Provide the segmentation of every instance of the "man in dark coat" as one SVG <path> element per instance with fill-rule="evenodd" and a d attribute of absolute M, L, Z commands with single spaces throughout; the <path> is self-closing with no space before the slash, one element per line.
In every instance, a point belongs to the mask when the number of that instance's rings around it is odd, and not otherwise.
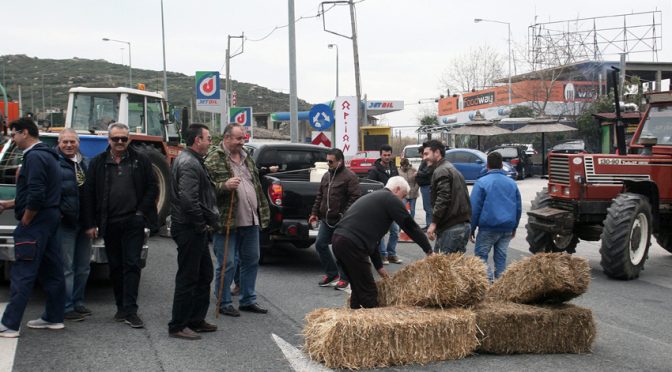
<path fill-rule="evenodd" d="M 380 147 L 380 158 L 376 160 L 373 166 L 368 173 L 368 178 L 386 184 L 390 178 L 399 175 L 392 153 L 392 147 L 386 144 Z M 399 237 L 399 226 L 393 222 L 389 228 L 389 237 L 386 247 L 384 237 L 380 238 L 379 249 L 383 264 L 394 263 L 401 264 L 402 260 L 396 255 L 396 247 Z"/>

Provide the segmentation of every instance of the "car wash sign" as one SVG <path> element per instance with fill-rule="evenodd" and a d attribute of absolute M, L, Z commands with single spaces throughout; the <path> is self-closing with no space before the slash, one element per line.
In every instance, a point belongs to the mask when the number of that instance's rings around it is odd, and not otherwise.
<path fill-rule="evenodd" d="M 197 71 L 195 75 L 196 91 L 196 100 L 197 110 L 202 111 L 220 113 L 223 108 L 224 100 L 220 98 L 222 97 L 220 90 L 220 76 L 218 71 Z"/>
<path fill-rule="evenodd" d="M 358 109 L 356 97 L 347 96 L 343 97 L 337 97 L 335 101 L 334 108 L 336 131 L 335 143 L 337 148 L 341 149 L 346 157 L 346 162 L 356 155 L 358 147 Z"/>

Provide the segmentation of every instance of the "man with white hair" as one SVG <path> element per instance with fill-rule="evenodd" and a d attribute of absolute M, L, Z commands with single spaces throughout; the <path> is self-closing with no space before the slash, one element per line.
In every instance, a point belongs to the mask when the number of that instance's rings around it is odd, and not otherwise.
<path fill-rule="evenodd" d="M 408 182 L 398 175 L 389 179 L 384 189 L 375 192 L 359 198 L 347 211 L 342 219 L 336 226 L 332 240 L 332 248 L 339 263 L 349 278 L 352 292 L 350 305 L 352 309 L 378 307 L 377 288 L 371 270 L 371 263 L 380 275 L 385 278 L 388 274 L 384 268 L 381 257 L 377 251 L 379 241 L 387 232 L 391 223 L 396 222 L 423 250 L 428 255 L 432 255 L 432 248 L 426 236 L 407 211 L 402 201 L 410 189 Z"/>

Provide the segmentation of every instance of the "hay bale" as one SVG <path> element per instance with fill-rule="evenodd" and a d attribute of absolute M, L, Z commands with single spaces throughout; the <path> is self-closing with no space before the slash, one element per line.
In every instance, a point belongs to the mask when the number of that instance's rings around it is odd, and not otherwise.
<path fill-rule="evenodd" d="M 426 307 L 431 306 L 447 307 L 468 306 L 481 302 L 485 297 L 489 283 L 487 277 L 487 268 L 480 258 L 461 254 L 435 254 L 404 267 L 388 279 L 378 282 L 378 298 L 379 306 L 389 306 L 402 305 Z"/>
<path fill-rule="evenodd" d="M 470 355 L 477 346 L 475 315 L 472 311 L 465 309 L 452 309 L 446 310 L 411 307 L 389 307 L 385 308 L 362 309 L 354 310 L 342 308 L 316 310 L 306 315 L 306 324 L 304 330 L 305 344 L 304 348 L 311 359 L 322 362 L 329 368 L 344 368 L 353 369 L 383 367 L 416 363 L 423 364 L 436 361 L 459 359 Z"/>
<path fill-rule="evenodd" d="M 493 302 L 487 301 L 474 307 L 480 344 L 477 351 L 482 353 L 503 354 L 528 353 L 586 353 L 590 352 L 596 333 L 592 310 L 569 304 L 562 304 L 538 306 L 519 304 L 508 302 Z"/>
<path fill-rule="evenodd" d="M 511 265 L 493 285 L 488 292 L 488 299 L 496 301 L 507 301 L 528 304 L 555 303 L 564 302 L 579 296 L 587 291 L 591 279 L 590 274 L 590 267 L 587 259 L 570 255 L 565 253 L 541 253 L 526 258 Z"/>

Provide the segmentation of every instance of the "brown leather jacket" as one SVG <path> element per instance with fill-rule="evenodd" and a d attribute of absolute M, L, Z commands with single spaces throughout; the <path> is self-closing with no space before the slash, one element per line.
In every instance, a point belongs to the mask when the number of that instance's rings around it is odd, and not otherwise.
<path fill-rule="evenodd" d="M 459 223 L 470 222 L 471 216 L 471 209 L 470 200 L 466 184 L 462 175 L 449 161 L 443 159 L 438 162 L 433 173 L 431 181 L 432 220 L 437 226 L 437 232 L 443 231 Z"/>
<path fill-rule="evenodd" d="M 311 214 L 317 216 L 322 220 L 326 220 L 328 224 L 333 226 L 342 218 L 345 212 L 360 196 L 359 178 L 351 171 L 342 165 L 334 171 L 330 170 L 323 175 Z"/>

